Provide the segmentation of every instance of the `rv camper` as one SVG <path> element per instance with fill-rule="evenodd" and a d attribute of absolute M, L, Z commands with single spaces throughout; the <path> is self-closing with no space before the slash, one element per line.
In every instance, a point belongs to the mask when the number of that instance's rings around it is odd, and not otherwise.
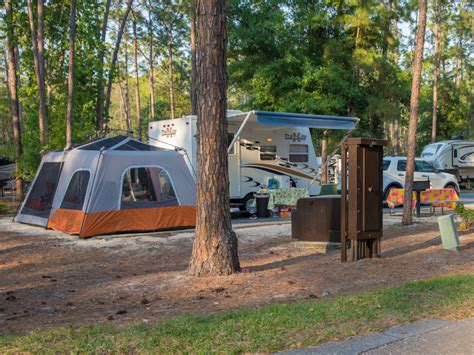
<path fill-rule="evenodd" d="M 432 165 L 438 170 L 450 173 L 457 177 L 459 183 L 465 183 L 474 181 L 474 141 L 458 140 L 451 140 L 430 144 L 425 147 L 422 152 L 421 157 Z"/>
<path fill-rule="evenodd" d="M 309 128 L 352 130 L 358 122 L 358 118 L 314 115 L 261 111 L 244 112 L 229 110 L 227 114 L 228 120 L 228 152 L 230 187 L 231 204 L 239 207 L 243 210 L 248 210 L 252 203 L 253 193 L 263 185 L 268 185 L 269 179 L 276 179 L 282 188 L 291 186 L 308 188 L 311 196 L 319 193 L 318 173 L 319 167 Z M 168 149 L 172 147 L 182 152 L 192 173 L 196 170 L 197 154 L 196 144 L 197 116 L 186 116 L 178 119 L 151 122 L 149 126 L 149 144 Z"/>

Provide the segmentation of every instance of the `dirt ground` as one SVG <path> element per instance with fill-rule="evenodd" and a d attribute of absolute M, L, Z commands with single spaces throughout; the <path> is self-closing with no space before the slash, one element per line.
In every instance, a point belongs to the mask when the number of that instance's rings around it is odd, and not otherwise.
<path fill-rule="evenodd" d="M 436 223 L 430 221 L 407 227 L 393 222 L 385 228 L 381 258 L 341 264 L 337 250 L 322 255 L 310 249 L 296 249 L 291 237 L 290 224 L 238 229 L 240 258 L 243 272 L 226 277 L 193 278 L 186 275 L 186 268 L 191 252 L 193 234 L 188 232 L 165 238 L 153 236 L 98 238 L 84 240 L 40 228 L 11 223 L 9 219 L 0 218 L 0 333 L 18 333 L 65 325 L 77 326 L 93 324 L 108 324 L 118 326 L 139 322 L 152 323 L 180 314 L 211 313 L 235 309 L 255 307 L 272 303 L 287 303 L 305 299 L 317 299 L 343 293 L 352 293 L 394 286 L 410 281 L 457 273 L 474 272 L 474 231 L 462 233 L 460 253 L 443 250 Z"/>

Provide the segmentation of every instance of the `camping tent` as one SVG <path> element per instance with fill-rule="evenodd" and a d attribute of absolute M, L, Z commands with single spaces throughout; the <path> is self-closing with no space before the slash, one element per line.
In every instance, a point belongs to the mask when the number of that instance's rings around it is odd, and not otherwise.
<path fill-rule="evenodd" d="M 151 231 L 184 227 L 191 227 L 195 225 L 195 182 L 181 154 L 176 151 L 154 147 L 125 136 L 118 136 L 111 138 L 104 138 L 89 142 L 68 151 L 50 153 L 44 156 L 31 188 L 16 218 L 18 222 L 41 226 L 85 237 L 103 234 L 132 231 Z"/>

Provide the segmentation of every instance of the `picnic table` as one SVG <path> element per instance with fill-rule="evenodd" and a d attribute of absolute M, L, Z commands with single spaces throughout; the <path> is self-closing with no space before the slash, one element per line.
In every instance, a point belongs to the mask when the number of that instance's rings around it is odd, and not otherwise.
<path fill-rule="evenodd" d="M 421 201 L 420 199 L 421 204 L 430 205 L 433 209 L 433 214 L 436 207 L 441 207 L 444 213 L 444 209 L 454 209 L 459 201 L 459 198 L 455 189 L 449 188 L 443 188 L 441 189 L 429 189 L 421 192 L 420 195 Z M 404 189 L 391 189 L 388 196 L 386 201 L 390 209 L 400 206 L 404 204 Z M 417 194 L 413 193 L 412 208 L 414 208 L 416 203 L 416 195 Z"/>

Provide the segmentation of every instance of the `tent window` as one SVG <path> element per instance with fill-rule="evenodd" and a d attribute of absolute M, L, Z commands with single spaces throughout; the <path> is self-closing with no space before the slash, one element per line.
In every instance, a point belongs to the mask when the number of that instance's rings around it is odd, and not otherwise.
<path fill-rule="evenodd" d="M 152 208 L 170 206 L 177 206 L 178 202 L 169 175 L 163 170 L 157 167 L 140 167 L 138 168 L 132 168 L 126 171 L 123 178 L 122 186 L 122 198 L 121 209 L 142 208 Z"/>
<path fill-rule="evenodd" d="M 308 162 L 308 145 L 302 144 L 290 144 L 289 147 L 289 161 L 297 163 L 302 162 Z"/>
<path fill-rule="evenodd" d="M 86 193 L 90 176 L 90 171 L 77 171 L 73 176 L 70 182 L 61 206 L 62 209 L 77 210 L 82 210 L 86 195 Z"/>
<path fill-rule="evenodd" d="M 261 146 L 260 151 L 260 160 L 275 160 L 276 158 L 277 147 L 275 146 Z"/>
<path fill-rule="evenodd" d="M 56 163 L 48 162 L 43 164 L 31 189 L 21 213 L 22 214 L 35 216 L 43 218 L 49 218 L 50 213 L 58 181 L 60 176 L 60 172 L 62 163 Z"/>

